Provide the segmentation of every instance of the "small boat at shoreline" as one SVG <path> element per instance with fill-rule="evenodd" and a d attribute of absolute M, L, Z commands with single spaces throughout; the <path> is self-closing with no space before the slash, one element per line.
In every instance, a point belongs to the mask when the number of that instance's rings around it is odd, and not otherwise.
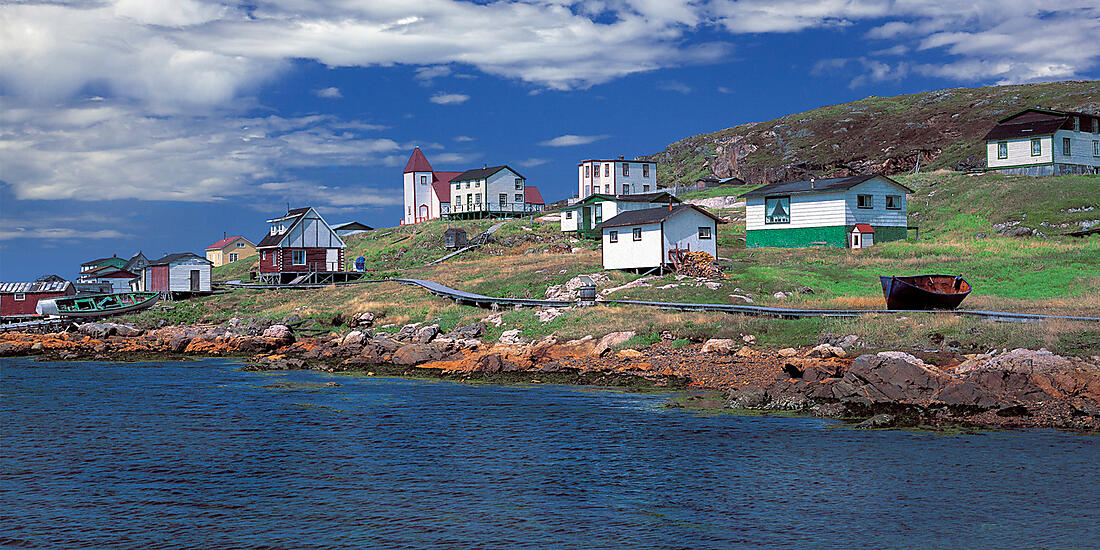
<path fill-rule="evenodd" d="M 160 296 L 160 292 L 125 292 L 121 293 L 66 297 L 39 301 L 35 311 L 42 315 L 53 315 L 76 318 L 105 317 L 142 310 L 150 307 L 158 301 Z"/>
<path fill-rule="evenodd" d="M 880 276 L 883 291 L 888 309 L 895 310 L 955 309 L 971 291 L 971 287 L 961 276 L 943 275 L 918 275 L 897 277 Z"/>

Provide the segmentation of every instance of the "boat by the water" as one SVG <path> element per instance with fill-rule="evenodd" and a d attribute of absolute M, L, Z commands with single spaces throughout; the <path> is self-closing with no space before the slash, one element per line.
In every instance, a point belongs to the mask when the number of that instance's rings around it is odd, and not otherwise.
<path fill-rule="evenodd" d="M 880 276 L 883 291 L 888 309 L 904 310 L 955 309 L 970 292 L 972 287 L 960 276 L 944 275 L 918 275 L 897 277 Z"/>
<path fill-rule="evenodd" d="M 42 315 L 55 315 L 66 317 L 86 318 L 91 317 L 104 317 L 146 309 L 156 303 L 160 296 L 160 292 L 126 292 L 120 293 L 66 297 L 39 301 L 35 311 Z"/>

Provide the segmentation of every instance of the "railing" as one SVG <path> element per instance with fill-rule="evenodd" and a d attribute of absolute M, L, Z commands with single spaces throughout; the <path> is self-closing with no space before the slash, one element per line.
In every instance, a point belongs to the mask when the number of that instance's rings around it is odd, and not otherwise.
<path fill-rule="evenodd" d="M 538 204 L 518 203 L 498 203 L 476 204 L 469 205 L 461 204 L 456 204 L 452 206 L 450 213 L 478 213 L 482 212 L 495 213 L 527 213 L 541 211 Z"/>

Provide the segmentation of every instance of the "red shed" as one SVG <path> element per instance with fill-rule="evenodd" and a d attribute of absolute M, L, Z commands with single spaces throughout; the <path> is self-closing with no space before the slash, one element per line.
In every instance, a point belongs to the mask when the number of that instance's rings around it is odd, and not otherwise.
<path fill-rule="evenodd" d="M 52 280 L 29 282 L 14 282 L 0 283 L 0 316 L 14 316 L 35 315 L 38 300 L 76 295 L 75 288 L 71 282 Z"/>
<path fill-rule="evenodd" d="M 324 283 L 348 280 L 348 273 L 344 268 L 344 250 L 347 246 L 340 237 L 312 207 L 291 209 L 285 216 L 269 220 L 269 231 L 256 247 L 260 255 L 259 268 L 261 281 L 276 284 Z"/>

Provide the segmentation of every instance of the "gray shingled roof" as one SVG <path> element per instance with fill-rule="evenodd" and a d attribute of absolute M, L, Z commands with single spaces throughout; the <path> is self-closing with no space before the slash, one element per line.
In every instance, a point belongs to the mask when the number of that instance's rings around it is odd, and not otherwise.
<path fill-rule="evenodd" d="M 0 282 L 0 293 L 29 293 L 52 292 L 63 292 L 71 283 L 67 281 L 57 281 L 37 282 Z"/>
<path fill-rule="evenodd" d="M 167 265 L 174 262 L 191 258 L 196 258 L 211 263 L 201 256 L 190 252 L 186 252 L 180 253 L 169 254 L 159 259 L 148 262 L 150 266 L 155 265 Z"/>
<path fill-rule="evenodd" d="M 488 167 L 480 169 L 476 169 L 468 170 L 456 176 L 449 181 L 453 182 L 468 181 L 485 179 L 502 170 L 507 169 L 511 171 L 521 178 L 527 179 L 505 164 L 500 166 Z"/>
<path fill-rule="evenodd" d="M 773 195 L 782 195 L 824 193 L 844 191 L 877 177 L 881 178 L 903 189 L 908 193 L 913 193 L 911 189 L 887 177 L 878 175 L 862 175 L 840 178 L 831 178 L 775 183 L 763 186 L 740 195 L 740 197 L 759 197 Z"/>
<path fill-rule="evenodd" d="M 597 229 L 658 223 L 687 210 L 695 210 L 713 219 L 718 223 L 726 223 L 725 221 L 711 213 L 697 206 L 689 204 L 680 204 L 672 207 L 664 206 L 623 212 L 595 226 Z"/>

